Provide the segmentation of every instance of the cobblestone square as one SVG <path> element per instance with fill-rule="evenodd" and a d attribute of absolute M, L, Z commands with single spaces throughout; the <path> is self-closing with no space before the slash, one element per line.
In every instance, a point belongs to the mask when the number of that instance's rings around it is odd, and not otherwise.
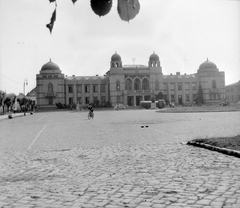
<path fill-rule="evenodd" d="M 0 120 L 0 206 L 5 208 L 20 207 L 102 207 L 110 208 L 119 207 L 217 207 L 240 207 L 240 159 L 230 156 L 204 149 L 185 145 L 187 141 L 198 138 L 207 138 L 219 136 L 233 136 L 240 133 L 240 112 L 204 113 L 183 113 L 175 114 L 159 113 L 154 110 L 127 110 L 125 111 L 96 111 L 93 120 L 87 120 L 87 112 L 78 112 L 74 111 L 37 113 L 17 118 Z"/>

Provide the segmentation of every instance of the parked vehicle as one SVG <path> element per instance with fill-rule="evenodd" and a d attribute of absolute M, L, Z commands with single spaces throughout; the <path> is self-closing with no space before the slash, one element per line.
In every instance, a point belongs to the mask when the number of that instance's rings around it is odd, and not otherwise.
<path fill-rule="evenodd" d="M 148 109 L 152 108 L 151 107 L 151 105 L 152 101 L 141 101 L 141 105 L 140 103 L 141 107 Z"/>
<path fill-rule="evenodd" d="M 159 99 L 161 100 L 156 101 L 156 106 L 160 109 L 166 107 L 166 101 L 163 99 Z"/>
<path fill-rule="evenodd" d="M 123 104 L 118 104 L 114 106 L 114 110 L 123 110 L 128 109 L 126 108 L 128 107 Z"/>

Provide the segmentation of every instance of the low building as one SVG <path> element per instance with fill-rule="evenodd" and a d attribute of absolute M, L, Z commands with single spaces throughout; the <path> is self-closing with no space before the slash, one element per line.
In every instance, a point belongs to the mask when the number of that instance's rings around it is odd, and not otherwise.
<path fill-rule="evenodd" d="M 235 83 L 228 85 L 225 87 L 226 91 L 226 97 L 227 101 L 229 101 L 231 103 L 236 103 L 240 101 L 240 81 L 236 82 L 238 83 Z"/>
<path fill-rule="evenodd" d="M 112 55 L 110 63 L 110 70 L 103 76 L 67 76 L 62 73 L 59 66 L 51 61 L 43 65 L 39 74 L 36 75 L 37 83 L 37 103 L 40 108 L 49 107 L 55 107 L 55 103 L 70 104 L 75 104 L 79 103 L 84 106 L 93 103 L 103 104 L 110 101 L 113 105 L 121 103 L 131 106 L 139 106 L 142 100 L 155 100 L 159 98 L 160 93 L 168 100 L 176 104 L 191 103 L 196 99 L 200 84 L 203 92 L 203 98 L 206 103 L 219 103 L 225 96 L 225 74 L 217 68 L 216 64 L 208 60 L 202 63 L 195 74 L 182 74 L 178 72 L 174 75 L 164 75 L 158 54 L 153 53 L 149 58 L 148 65 L 123 65 L 120 55 L 116 53 Z"/>

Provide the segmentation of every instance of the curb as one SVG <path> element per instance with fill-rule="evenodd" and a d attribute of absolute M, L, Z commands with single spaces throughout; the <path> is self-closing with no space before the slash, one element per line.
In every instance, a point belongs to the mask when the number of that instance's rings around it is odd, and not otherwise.
<path fill-rule="evenodd" d="M 16 115 L 12 114 L 5 114 L 7 115 L 1 118 L 0 116 L 0 121 L 3 120 L 11 119 L 7 116 L 11 115 L 12 115 L 12 116 L 11 120 L 12 119 L 19 117 L 23 117 L 25 115 L 23 114 Z M 27 112 L 26 115 L 27 117 Z"/>
<path fill-rule="evenodd" d="M 239 112 L 240 110 L 238 109 L 236 110 L 230 110 L 226 111 L 220 110 L 202 110 L 190 111 L 192 110 L 186 111 L 179 111 L 181 110 L 177 111 L 178 110 L 174 111 L 168 110 L 162 111 L 158 111 L 156 112 L 165 113 L 207 113 L 222 112 Z"/>
<path fill-rule="evenodd" d="M 189 141 L 188 143 L 187 141 L 187 145 L 190 145 L 203 148 L 210 150 L 219 152 L 227 155 L 234 156 L 240 158 L 240 151 L 234 150 L 223 148 L 218 147 L 203 143 L 193 141 Z"/>

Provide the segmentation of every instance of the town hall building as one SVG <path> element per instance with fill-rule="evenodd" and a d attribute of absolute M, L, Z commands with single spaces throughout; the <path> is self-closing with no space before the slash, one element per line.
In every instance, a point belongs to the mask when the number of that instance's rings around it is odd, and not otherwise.
<path fill-rule="evenodd" d="M 182 74 L 176 71 L 176 74 L 164 75 L 159 57 L 156 53 L 151 54 L 147 65 L 124 65 L 120 55 L 116 53 L 112 55 L 110 62 L 110 68 L 104 76 L 70 76 L 64 75 L 57 64 L 50 61 L 42 66 L 40 73 L 36 75 L 37 87 L 37 104 L 39 108 L 54 107 L 56 103 L 69 104 L 75 104 L 79 103 L 83 106 L 93 103 L 103 104 L 107 102 L 111 102 L 113 106 L 120 103 L 131 106 L 139 106 L 141 101 L 157 100 L 159 93 L 163 94 L 164 98 L 175 104 L 179 104 L 192 103 L 195 99 L 197 95 L 199 86 L 202 86 L 204 102 L 209 104 L 218 103 L 225 98 L 225 76 L 224 72 L 219 70 L 215 64 L 207 59 L 206 61 L 200 64 L 199 68 L 195 74 Z"/>

